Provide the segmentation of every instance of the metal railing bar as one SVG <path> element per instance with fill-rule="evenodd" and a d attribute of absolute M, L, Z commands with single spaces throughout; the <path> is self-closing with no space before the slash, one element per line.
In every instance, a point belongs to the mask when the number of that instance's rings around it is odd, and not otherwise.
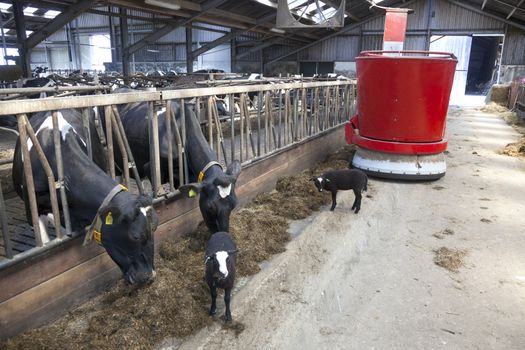
<path fill-rule="evenodd" d="M 57 195 L 56 190 L 56 184 L 54 175 L 52 169 L 49 164 L 45 156 L 45 154 L 36 136 L 32 127 L 29 123 L 26 116 L 24 116 L 25 121 L 26 119 L 25 129 L 27 133 L 32 142 L 39 160 L 47 178 L 52 211 L 54 218 L 55 229 L 58 237 L 62 237 L 61 234 L 61 229 L 60 216 L 59 212 Z M 42 233 L 39 229 L 40 238 L 39 236 L 40 242 L 36 241 L 39 243 L 44 244 L 42 237 Z M 25 161 L 22 163 L 30 163 L 32 158 L 25 158 L 29 161 Z M 36 191 L 34 196 L 36 197 Z M 29 155 L 29 149 L 28 152 Z"/>
<path fill-rule="evenodd" d="M 232 94 L 229 95 L 230 113 L 230 130 L 231 154 L 231 162 L 233 162 L 235 158 L 235 114 L 234 95 Z"/>
<path fill-rule="evenodd" d="M 173 135 L 171 119 L 172 109 L 171 105 L 172 101 L 168 100 L 166 103 L 165 121 L 166 127 L 168 146 L 168 177 L 170 192 L 173 192 L 175 189 L 174 180 L 173 157 Z M 178 182 L 181 183 L 182 179 Z"/>
<path fill-rule="evenodd" d="M 149 148 L 152 150 L 152 158 L 150 158 L 150 166 L 153 162 L 153 189 L 154 193 L 153 197 L 157 197 L 160 193 L 161 185 L 161 177 L 159 139 L 158 116 L 155 109 L 154 102 L 149 102 L 149 112 L 151 125 L 150 144 L 152 141 L 152 147 Z"/>
<path fill-rule="evenodd" d="M 132 153 L 125 132 L 121 119 L 120 115 L 116 106 L 113 105 L 112 108 L 114 118 L 117 124 L 118 130 L 122 136 L 122 140 L 124 144 L 129 161 L 129 165 L 132 170 L 139 192 L 142 195 L 144 191 L 143 185 Z"/>
<path fill-rule="evenodd" d="M 185 103 L 184 99 L 180 99 L 181 122 L 182 139 L 181 137 L 181 139 L 184 146 L 183 160 L 184 172 L 184 182 L 186 185 L 189 181 L 188 157 L 186 152 L 187 148 L 186 146 L 187 142 L 186 116 L 185 109 Z"/>
<path fill-rule="evenodd" d="M 112 125 L 111 120 L 112 110 L 111 106 L 105 106 L 105 117 L 106 135 L 106 139 L 107 159 L 108 173 L 114 181 L 116 177 L 115 171 L 114 152 L 113 142 Z"/>
<path fill-rule="evenodd" d="M 259 91 L 257 97 L 257 156 L 261 156 L 261 136 L 260 138 L 261 122 L 262 102 L 262 91 Z"/>
<path fill-rule="evenodd" d="M 36 243 L 38 247 L 42 247 L 43 245 L 39 224 L 36 197 L 30 155 L 27 145 L 28 138 L 27 133 L 26 126 L 28 122 L 27 118 L 25 114 L 21 114 L 17 116 L 20 136 L 19 135 L 22 152 L 22 160 L 26 185 L 26 192 L 27 192 L 30 209 L 32 225 L 34 230 Z M 25 159 L 28 161 L 23 161 Z"/>
<path fill-rule="evenodd" d="M 115 135 L 120 152 L 122 157 L 122 168 L 125 186 L 128 188 L 130 187 L 130 183 L 129 164 L 128 156 L 121 133 L 119 131 L 117 122 L 114 113 L 111 114 L 112 129 Z"/>
<path fill-rule="evenodd" d="M 87 91 L 110 90 L 110 86 L 98 85 L 96 86 L 66 86 L 44 87 L 37 87 L 31 88 L 33 87 L 17 88 L 6 88 L 0 90 L 0 95 L 21 94 L 32 94 L 44 92 L 66 92 L 73 91 L 71 92 L 80 91 L 84 92 Z"/>
<path fill-rule="evenodd" d="M 86 136 L 86 144 L 88 157 L 92 160 L 93 159 L 92 148 L 91 132 L 90 128 L 89 117 L 89 110 L 88 108 L 84 108 L 83 110 L 82 108 L 82 121 L 84 132 Z"/>
<path fill-rule="evenodd" d="M 9 101 L 0 101 L 0 115 L 12 115 L 44 111 L 64 109 L 82 108 L 96 106 L 102 106 L 140 102 L 145 102 L 174 99 L 199 97 L 215 95 L 223 95 L 233 93 L 254 92 L 283 89 L 296 89 L 314 87 L 347 85 L 354 84 L 354 82 L 348 81 L 332 81 L 328 82 L 310 82 L 277 84 L 273 85 L 234 86 L 211 88 L 202 88 L 158 91 L 143 91 L 114 94 L 102 94 L 82 96 L 66 97 L 53 97 L 38 99 L 33 99 Z"/>
<path fill-rule="evenodd" d="M 52 112 L 53 135 L 55 151 L 57 169 L 58 177 L 57 186 L 59 190 L 64 218 L 66 233 L 68 236 L 71 235 L 71 225 L 70 216 L 67 197 L 65 189 L 63 160 L 61 147 L 61 143 L 60 132 L 58 124 L 58 114 L 57 110 Z M 60 216 L 58 212 L 58 202 L 57 204 L 57 211 L 58 217 L 53 213 L 55 221 L 55 229 L 57 234 L 57 238 L 62 239 L 63 237 L 60 226 Z M 56 193 L 54 189 L 50 189 L 50 192 Z M 45 154 L 44 157 L 45 160 Z"/>
<path fill-rule="evenodd" d="M 175 112 L 172 107 L 173 101 L 168 101 L 169 109 L 167 105 L 167 113 L 169 112 L 171 122 L 172 122 L 174 129 L 177 144 L 178 162 L 179 181 L 179 185 L 185 184 L 184 175 L 184 159 L 183 159 L 185 152 L 185 145 L 183 144 L 178 125 L 176 121 Z"/>

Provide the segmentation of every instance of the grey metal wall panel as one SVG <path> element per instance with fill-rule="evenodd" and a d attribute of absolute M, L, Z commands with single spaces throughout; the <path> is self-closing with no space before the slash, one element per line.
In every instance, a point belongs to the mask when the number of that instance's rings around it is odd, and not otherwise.
<path fill-rule="evenodd" d="M 63 29 L 60 30 L 50 35 L 46 40 L 47 41 L 65 41 L 67 40 L 66 31 Z"/>
<path fill-rule="evenodd" d="M 186 41 L 186 32 L 185 27 L 179 27 L 172 31 L 168 34 L 159 39 L 157 42 L 162 43 L 185 43 Z M 192 39 L 195 41 L 195 38 Z"/>
<path fill-rule="evenodd" d="M 505 24 L 494 19 L 457 6 L 445 1 L 438 1 L 434 0 L 435 14 L 434 18 L 431 19 L 431 29 L 471 29 L 474 33 L 476 29 L 500 29 L 503 31 Z"/>
<path fill-rule="evenodd" d="M 516 29 L 509 28 L 509 29 L 505 37 L 502 59 L 502 65 L 525 65 L 525 33 Z"/>
<path fill-rule="evenodd" d="M 83 13 L 71 22 L 73 25 L 78 23 L 78 27 L 81 28 L 108 27 L 109 27 L 109 20 L 108 16 L 89 13 Z M 113 23 L 118 24 L 119 22 L 119 17 L 113 17 Z M 107 11 L 107 7 L 103 10 Z"/>
<path fill-rule="evenodd" d="M 382 35 L 366 35 L 362 37 L 361 45 L 361 49 L 364 51 L 373 50 L 381 50 L 382 48 L 382 42 L 383 38 Z"/>
<path fill-rule="evenodd" d="M 414 36 L 410 35 L 406 37 L 404 45 L 404 50 L 425 50 L 426 46 L 426 36 Z"/>
<path fill-rule="evenodd" d="M 381 32 L 384 28 L 384 23 L 385 21 L 384 16 L 382 16 L 377 18 L 366 22 L 362 25 L 362 29 L 363 31 L 376 30 L 381 30 Z"/>
<path fill-rule="evenodd" d="M 355 36 L 341 36 L 339 37 L 335 37 L 320 43 L 303 51 L 298 54 L 298 59 L 302 61 L 353 61 L 358 53 L 359 37 Z"/>
<path fill-rule="evenodd" d="M 251 53 L 248 55 L 241 58 L 240 61 L 246 61 L 255 62 L 259 62 L 261 59 L 262 50 L 260 51 Z M 242 47 L 237 47 L 237 54 L 240 54 L 248 51 L 252 48 L 250 47 L 244 47 L 240 46 Z"/>
<path fill-rule="evenodd" d="M 193 32 L 193 41 L 202 43 L 205 42 L 210 42 L 215 40 L 223 36 L 225 34 L 210 31 L 195 29 Z M 198 23 L 199 26 L 214 29 L 225 31 L 230 31 L 229 28 L 201 23 Z"/>
<path fill-rule="evenodd" d="M 407 7 L 414 10 L 414 13 L 408 15 L 407 30 L 421 30 L 427 28 L 428 14 L 428 7 L 429 3 L 427 0 L 423 0 L 415 3 Z M 435 2 L 436 0 L 432 0 Z"/>

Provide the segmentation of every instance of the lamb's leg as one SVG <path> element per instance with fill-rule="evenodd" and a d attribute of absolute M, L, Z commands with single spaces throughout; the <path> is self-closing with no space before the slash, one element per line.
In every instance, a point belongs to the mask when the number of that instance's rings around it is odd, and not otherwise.
<path fill-rule="evenodd" d="M 332 205 L 330 211 L 334 211 L 335 208 L 337 204 L 336 200 L 337 192 L 338 191 L 332 191 Z"/>
<path fill-rule="evenodd" d="M 226 311 L 225 312 L 225 321 L 227 322 L 231 322 L 232 320 L 231 312 L 230 310 L 231 292 L 231 288 L 226 288 L 228 289 L 225 289 L 224 299 Z"/>
<path fill-rule="evenodd" d="M 362 195 L 360 191 L 356 190 L 354 190 L 355 198 L 354 204 L 352 208 L 352 209 L 356 209 L 355 210 L 356 215 L 360 210 Z"/>
<path fill-rule="evenodd" d="M 211 306 L 209 311 L 209 315 L 215 315 L 216 313 L 216 304 L 217 292 L 217 288 L 214 286 L 210 286 L 210 291 L 212 302 L 211 301 Z"/>

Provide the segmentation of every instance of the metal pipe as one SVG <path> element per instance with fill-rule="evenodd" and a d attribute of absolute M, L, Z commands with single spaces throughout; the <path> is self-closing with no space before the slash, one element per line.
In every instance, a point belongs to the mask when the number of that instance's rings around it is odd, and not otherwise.
<path fill-rule="evenodd" d="M 120 116 L 118 110 L 116 106 L 112 106 L 113 113 L 113 117 L 114 117 L 117 123 L 119 133 L 122 135 L 122 139 L 124 143 L 129 160 L 129 165 L 131 168 L 140 194 L 143 195 L 144 191 L 143 185 L 139 175 L 133 155 L 130 148 Z"/>
<path fill-rule="evenodd" d="M 150 145 L 152 144 L 153 160 L 153 177 L 152 175 L 153 183 L 154 197 L 156 197 L 160 194 L 161 184 L 160 152 L 159 137 L 158 120 L 158 116 L 155 110 L 153 102 L 149 102 L 149 110 L 150 120 L 151 124 Z M 152 162 L 150 157 L 150 167 Z"/>
<path fill-rule="evenodd" d="M 0 182 L 0 221 L 4 243 L 4 247 L 7 259 L 13 259 L 13 252 L 9 234 L 7 217 L 6 212 L 6 208 L 3 196 L 1 181 Z"/>
<path fill-rule="evenodd" d="M 180 99 L 181 122 L 182 139 L 182 143 L 184 146 L 183 161 L 184 171 L 184 175 L 185 183 L 189 183 L 189 176 L 188 161 L 186 151 L 187 138 L 186 121 L 185 103 L 184 99 Z"/>
<path fill-rule="evenodd" d="M 264 93 L 265 108 L 264 119 L 265 137 L 264 152 L 267 153 L 269 149 L 269 113 L 271 113 L 269 103 L 269 98 L 268 91 Z"/>
<path fill-rule="evenodd" d="M 172 110 L 171 105 L 171 101 L 167 101 L 166 105 L 165 120 L 167 136 L 168 146 L 168 177 L 170 189 L 170 192 L 173 192 L 175 190 L 174 181 L 173 157 L 173 136 L 171 124 L 171 116 Z M 181 183 L 181 178 L 178 182 Z"/>
<path fill-rule="evenodd" d="M 230 93 L 229 97 L 230 109 L 230 131 L 231 137 L 230 135 L 230 140 L 231 146 L 230 144 L 231 150 L 231 162 L 233 162 L 235 158 L 235 112 L 234 95 Z"/>
<path fill-rule="evenodd" d="M 258 95 L 257 112 L 257 157 L 261 156 L 260 132 L 261 126 L 261 120 L 262 102 L 262 93 L 263 92 L 259 91 L 257 97 Z"/>
<path fill-rule="evenodd" d="M 183 159 L 185 152 L 185 146 L 182 142 L 182 140 L 176 119 L 175 115 L 175 111 L 171 107 L 167 108 L 167 114 L 169 109 L 170 119 L 173 123 L 177 145 L 178 158 L 179 178 L 179 185 L 185 184 L 184 175 L 184 166 Z M 171 105 L 172 101 L 168 101 L 168 104 Z"/>
<path fill-rule="evenodd" d="M 213 110 L 213 97 L 209 95 L 208 100 L 208 104 L 207 113 L 208 111 L 207 117 L 208 123 L 207 121 L 208 133 L 208 142 L 213 151 L 213 124 L 212 118 Z M 217 159 L 219 155 L 217 152 Z M 218 148 L 217 151 L 218 153 Z"/>
<path fill-rule="evenodd" d="M 107 150 L 107 162 L 109 174 L 114 181 L 116 177 L 115 171 L 114 154 L 112 127 L 111 118 L 112 110 L 111 106 L 105 106 L 105 117 Z"/>
<path fill-rule="evenodd" d="M 279 127 L 278 144 L 278 148 L 281 148 L 281 144 L 282 128 L 282 90 L 279 89 L 278 102 L 278 113 Z"/>
<path fill-rule="evenodd" d="M 42 248 L 43 244 L 39 224 L 38 211 L 32 170 L 30 154 L 27 145 L 28 138 L 27 133 L 27 128 L 28 120 L 24 113 L 17 116 L 20 138 L 19 136 L 22 153 L 22 159 L 25 179 L 31 215 L 32 224 L 35 235 L 36 245 Z M 25 159 L 28 161 L 23 161 Z"/>
<path fill-rule="evenodd" d="M 88 156 L 91 160 L 93 159 L 92 148 L 92 144 L 90 127 L 89 118 L 89 110 L 88 108 L 84 108 L 83 110 L 82 108 L 82 120 L 84 131 L 86 138 L 86 144 Z"/>
<path fill-rule="evenodd" d="M 54 218 L 54 223 L 56 232 L 59 239 L 62 237 L 61 228 L 59 208 L 58 204 L 58 200 L 56 190 L 57 183 L 55 182 L 55 178 L 52 169 L 38 140 L 31 125 L 27 122 L 26 127 L 27 136 L 28 135 L 32 142 L 39 160 L 45 173 L 47 178 L 52 211 Z M 31 162 L 30 158 L 26 158 Z"/>
<path fill-rule="evenodd" d="M 130 183 L 129 164 L 127 152 L 124 143 L 121 133 L 119 131 L 118 126 L 113 113 L 112 113 L 111 117 L 112 127 L 114 131 L 117 142 L 122 158 L 122 167 L 125 187 L 130 188 Z"/>
<path fill-rule="evenodd" d="M 63 159 L 61 149 L 61 140 L 59 127 L 58 122 L 58 115 L 57 111 L 53 111 L 52 114 L 53 132 L 53 136 L 57 169 L 58 176 L 58 180 L 56 185 L 59 190 L 64 218 L 66 233 L 69 237 L 71 234 L 71 225 L 70 216 L 67 197 L 66 195 L 64 177 L 64 172 Z M 57 222 L 60 228 L 60 216 L 55 218 L 55 229 L 57 229 Z M 57 232 L 57 238 L 62 239 L 63 235 L 60 229 L 55 232 Z M 56 193 L 54 189 L 50 189 L 50 192 Z"/>
<path fill-rule="evenodd" d="M 240 126 L 240 155 L 239 159 L 242 164 L 243 161 L 243 157 L 244 149 L 245 145 L 247 149 L 247 145 L 244 144 L 244 121 L 246 117 L 246 108 L 245 110 L 246 102 L 246 94 L 244 94 L 244 93 L 240 95 L 240 122 L 239 120 Z"/>

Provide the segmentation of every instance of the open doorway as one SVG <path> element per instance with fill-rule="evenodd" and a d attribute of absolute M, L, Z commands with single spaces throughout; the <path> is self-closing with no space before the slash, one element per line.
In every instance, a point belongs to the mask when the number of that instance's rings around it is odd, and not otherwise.
<path fill-rule="evenodd" d="M 471 35 L 432 35 L 430 42 L 430 51 L 447 52 L 453 53 L 458 58 L 451 95 L 451 104 L 475 103 L 473 104 L 483 103 L 483 96 L 487 94 L 488 90 L 492 84 L 497 83 L 504 35 L 502 34 L 473 34 Z"/>
<path fill-rule="evenodd" d="M 503 40 L 503 36 L 483 36 L 473 35 L 471 44 L 470 57 L 468 65 L 467 81 L 465 91 L 465 95 L 486 95 L 492 85 L 497 82 Z"/>

